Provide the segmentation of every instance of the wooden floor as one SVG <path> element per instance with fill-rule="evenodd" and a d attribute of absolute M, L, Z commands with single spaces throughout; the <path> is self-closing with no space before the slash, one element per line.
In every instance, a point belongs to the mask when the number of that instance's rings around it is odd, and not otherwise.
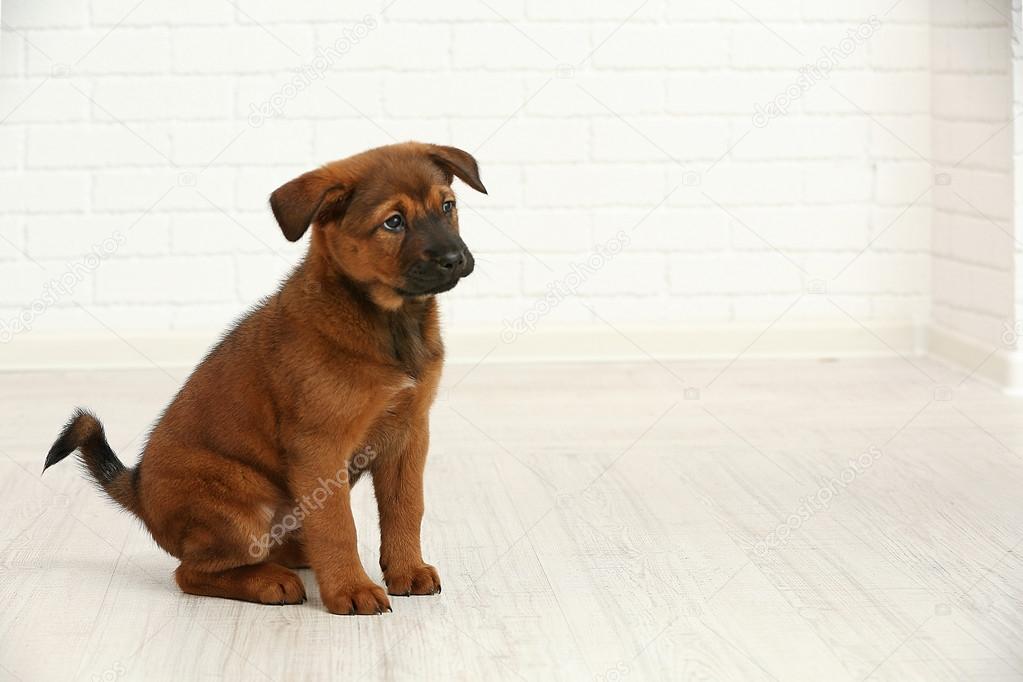
<path fill-rule="evenodd" d="M 179 594 L 170 577 L 176 562 L 156 548 L 138 524 L 103 500 L 69 463 L 39 476 L 44 453 L 74 404 L 91 405 L 105 421 L 112 445 L 132 462 L 150 422 L 176 389 L 183 371 L 0 374 L 0 646 L 0 680 L 535 680 L 1021 680 L 1023 671 L 1023 399 L 1008 398 L 956 370 L 928 361 L 893 358 L 832 361 L 751 361 L 628 365 L 451 366 L 435 411 L 425 527 L 426 558 L 439 567 L 445 590 L 438 597 L 392 598 L 393 613 L 377 617 L 338 617 L 324 612 L 310 572 L 303 572 L 311 599 L 302 606 L 269 607 Z M 360 484 L 355 494 L 362 558 L 371 576 L 380 581 L 372 489 Z"/>

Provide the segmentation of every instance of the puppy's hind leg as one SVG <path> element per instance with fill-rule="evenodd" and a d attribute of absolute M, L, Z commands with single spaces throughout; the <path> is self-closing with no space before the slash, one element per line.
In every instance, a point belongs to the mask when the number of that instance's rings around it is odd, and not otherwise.
<path fill-rule="evenodd" d="M 295 531 L 287 534 L 280 544 L 271 549 L 267 561 L 278 563 L 289 568 L 298 569 L 305 569 L 310 568 L 310 563 L 305 551 L 303 539 L 300 531 Z"/>
<path fill-rule="evenodd" d="M 230 519 L 211 514 L 202 524 L 193 520 L 188 526 L 177 553 L 182 562 L 175 573 L 176 582 L 185 593 L 233 599 L 265 604 L 295 604 L 305 602 L 305 589 L 300 577 L 270 556 L 270 549 L 265 541 L 255 536 L 246 538 L 244 532 L 239 532 L 240 519 L 236 517 L 233 525 Z M 252 519 L 254 530 L 258 522 L 254 515 Z"/>
<path fill-rule="evenodd" d="M 176 582 L 184 593 L 233 599 L 266 604 L 300 604 L 306 599 L 304 586 L 300 578 L 292 571 L 278 564 L 267 562 L 237 567 L 219 571 L 202 570 L 183 562 L 175 572 Z"/>

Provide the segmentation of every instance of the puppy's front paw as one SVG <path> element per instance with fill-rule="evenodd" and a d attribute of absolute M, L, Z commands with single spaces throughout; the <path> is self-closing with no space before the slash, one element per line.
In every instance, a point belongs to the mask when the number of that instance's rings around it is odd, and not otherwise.
<path fill-rule="evenodd" d="M 342 615 L 375 615 L 391 610 L 388 598 L 381 587 L 371 582 L 357 584 L 351 587 L 333 590 L 324 590 L 321 586 L 321 594 L 325 607 L 332 613 Z"/>
<path fill-rule="evenodd" d="M 392 595 L 408 596 L 413 595 L 429 595 L 441 592 L 441 584 L 438 572 L 432 565 L 425 564 L 408 570 L 387 570 L 384 575 L 388 593 Z"/>

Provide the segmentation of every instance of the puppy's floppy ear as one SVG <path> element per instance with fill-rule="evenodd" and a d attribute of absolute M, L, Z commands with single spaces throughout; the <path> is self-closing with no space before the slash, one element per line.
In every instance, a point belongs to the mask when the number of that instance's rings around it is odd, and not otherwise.
<path fill-rule="evenodd" d="M 313 221 L 319 216 L 323 219 L 323 213 L 329 203 L 332 206 L 339 204 L 346 193 L 344 187 L 332 181 L 321 168 L 306 173 L 280 187 L 270 195 L 270 204 L 274 215 L 285 237 L 292 242 L 299 240 Z"/>
<path fill-rule="evenodd" d="M 428 154 L 447 174 L 456 176 L 476 191 L 487 194 L 487 190 L 480 179 L 478 165 L 474 157 L 470 154 L 460 149 L 454 147 L 438 145 L 429 145 Z"/>

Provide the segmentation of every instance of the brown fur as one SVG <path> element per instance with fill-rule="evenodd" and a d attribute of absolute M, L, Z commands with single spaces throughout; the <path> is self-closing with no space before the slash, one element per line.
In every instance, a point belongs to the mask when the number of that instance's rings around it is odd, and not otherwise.
<path fill-rule="evenodd" d="M 287 239 L 298 240 L 312 222 L 311 242 L 307 256 L 275 294 L 244 317 L 204 359 L 157 422 L 136 469 L 124 468 L 109 448 L 97 419 L 79 411 L 54 445 L 47 460 L 48 467 L 77 448 L 97 483 L 143 521 L 160 547 L 181 560 L 175 579 L 184 592 L 266 603 L 295 603 L 305 600 L 303 583 L 290 568 L 312 566 L 325 607 L 333 613 L 377 614 L 390 608 L 386 593 L 368 577 L 359 559 L 348 490 L 364 469 L 372 476 L 381 525 L 381 566 L 389 594 L 429 594 L 441 591 L 437 571 L 421 558 L 420 526 L 424 511 L 423 476 L 429 437 L 428 418 L 444 360 L 434 292 L 446 290 L 473 269 L 472 257 L 458 235 L 457 210 L 444 211 L 444 202 L 455 199 L 449 185 L 455 175 L 484 193 L 474 158 L 459 149 L 409 142 L 371 150 L 306 173 L 272 193 L 271 206 Z M 395 210 L 404 216 L 408 226 L 398 235 L 381 227 Z M 443 265 L 438 252 L 462 249 L 464 259 Z M 286 527 L 301 514 L 301 525 L 280 537 L 270 535 L 274 529 Z M 437 277 L 454 278 L 431 285 Z"/>

